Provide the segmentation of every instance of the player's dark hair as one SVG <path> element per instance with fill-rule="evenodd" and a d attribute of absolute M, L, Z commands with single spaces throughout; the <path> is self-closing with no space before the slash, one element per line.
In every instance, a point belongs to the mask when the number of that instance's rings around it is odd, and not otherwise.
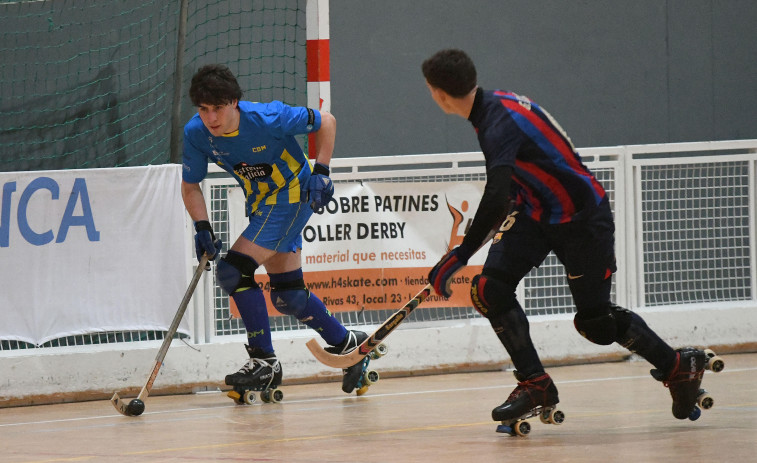
<path fill-rule="evenodd" d="M 422 67 L 423 75 L 431 86 L 441 89 L 452 97 L 460 98 L 468 94 L 477 85 L 477 76 L 476 69 L 472 60 L 464 51 L 457 49 L 445 49 L 439 51 L 423 62 Z"/>
<path fill-rule="evenodd" d="M 194 106 L 200 106 L 201 104 L 214 105 L 224 105 L 229 103 L 234 100 L 240 100 L 242 96 L 242 91 L 238 83 L 236 78 L 228 67 L 220 64 L 210 64 L 201 67 L 192 78 L 189 94 L 191 100 Z"/>

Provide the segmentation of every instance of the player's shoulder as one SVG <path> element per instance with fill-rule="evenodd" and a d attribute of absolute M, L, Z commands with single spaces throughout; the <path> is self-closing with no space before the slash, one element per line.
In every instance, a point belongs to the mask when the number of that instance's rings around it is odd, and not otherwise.
<path fill-rule="evenodd" d="M 497 89 L 493 89 L 484 92 L 484 100 L 489 104 L 496 104 L 501 105 L 502 100 L 506 99 L 509 100 L 517 100 L 520 96 L 512 91 Z"/>
<path fill-rule="evenodd" d="M 191 135 L 197 133 L 202 134 L 204 128 L 204 124 L 201 119 L 197 112 L 185 125 L 184 130 L 186 135 Z"/>
<path fill-rule="evenodd" d="M 498 90 L 492 90 L 490 93 L 490 99 L 495 101 L 499 101 L 504 99 L 512 101 L 517 103 L 527 109 L 530 110 L 537 105 L 532 99 L 527 96 L 512 91 Z"/>
<path fill-rule="evenodd" d="M 502 101 L 505 96 L 510 94 L 510 92 L 495 89 L 493 90 L 482 90 L 478 105 L 482 114 L 491 115 L 492 113 L 496 114 L 503 110 L 504 108 Z"/>
<path fill-rule="evenodd" d="M 241 113 L 252 113 L 267 114 L 279 112 L 289 107 L 281 101 L 274 100 L 269 102 L 262 102 L 240 101 L 238 104 Z"/>
<path fill-rule="evenodd" d="M 264 125 L 275 124 L 282 119 L 288 119 L 291 112 L 291 107 L 275 99 L 274 101 L 262 103 L 258 102 L 240 101 L 239 106 L 241 117 L 257 125 Z"/>

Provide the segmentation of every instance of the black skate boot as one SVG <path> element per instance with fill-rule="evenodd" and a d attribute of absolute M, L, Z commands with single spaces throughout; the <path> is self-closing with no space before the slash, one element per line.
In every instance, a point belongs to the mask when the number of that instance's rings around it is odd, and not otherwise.
<path fill-rule="evenodd" d="M 692 347 L 687 347 L 676 350 L 676 362 L 671 372 L 667 375 L 657 369 L 650 370 L 650 374 L 659 381 L 663 382 L 664 386 L 669 388 L 673 400 L 672 413 L 677 418 L 695 420 L 700 417 L 701 411 L 697 405 L 698 401 L 703 408 L 710 408 L 715 401 L 700 387 L 705 368 L 708 366 L 708 356 L 706 352 Z"/>
<path fill-rule="evenodd" d="M 350 367 L 343 369 L 343 375 L 342 390 L 348 394 L 357 388 L 357 394 L 361 395 L 367 391 L 368 386 L 378 380 L 378 374 L 374 371 L 368 371 L 367 368 L 372 355 L 367 355 L 361 361 Z M 325 350 L 333 354 L 342 355 L 350 352 L 360 345 L 364 340 L 368 338 L 367 334 L 361 331 L 348 331 L 346 339 L 340 344 L 336 346 L 326 347 Z"/>
<path fill-rule="evenodd" d="M 543 372 L 535 373 L 526 378 L 515 370 L 514 374 L 519 383 L 504 403 L 492 410 L 492 420 L 501 421 L 508 426 L 518 420 L 538 415 L 542 410 L 546 410 L 548 414 L 553 410 L 555 405 L 559 403 L 558 392 L 550 376 Z M 557 421 L 562 422 L 562 417 L 558 417 Z"/>
<path fill-rule="evenodd" d="M 229 396 L 239 403 L 251 404 L 256 400 L 252 391 L 260 391 L 261 399 L 265 402 L 278 402 L 283 398 L 283 394 L 278 388 L 282 380 L 282 368 L 275 354 L 265 352 L 260 349 L 245 345 L 250 358 L 244 366 L 238 371 L 225 377 L 225 383 L 233 387 L 233 391 L 229 392 Z"/>
<path fill-rule="evenodd" d="M 515 370 L 514 374 L 519 383 L 505 402 L 492 410 L 492 418 L 496 421 L 501 421 L 502 424 L 497 426 L 497 432 L 521 436 L 527 435 L 531 429 L 529 422 L 524 420 L 538 415 L 542 423 L 559 425 L 564 421 L 565 417 L 564 413 L 556 408 L 556 404 L 559 403 L 558 392 L 550 376 L 543 372 L 534 373 L 527 378 Z"/>

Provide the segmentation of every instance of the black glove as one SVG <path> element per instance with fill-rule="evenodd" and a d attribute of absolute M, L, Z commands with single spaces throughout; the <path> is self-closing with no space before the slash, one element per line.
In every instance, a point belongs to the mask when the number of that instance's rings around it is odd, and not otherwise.
<path fill-rule="evenodd" d="M 443 256 L 440 260 L 431 270 L 428 277 L 430 285 L 432 285 L 436 293 L 448 299 L 452 294 L 450 287 L 452 278 L 462 267 L 466 266 L 471 254 L 464 246 L 458 246 L 453 249 Z"/>
<path fill-rule="evenodd" d="M 333 197 L 334 191 L 333 181 L 329 178 L 330 170 L 326 164 L 316 163 L 306 186 L 302 190 L 301 197 L 301 201 L 308 203 L 315 213 L 322 214 L 325 207 Z"/>
<path fill-rule="evenodd" d="M 210 261 L 217 259 L 220 254 L 222 246 L 222 241 L 215 237 L 209 221 L 203 220 L 194 223 L 196 232 L 195 237 L 195 243 L 197 258 L 199 262 L 204 254 L 207 254 Z M 206 269 L 210 268 L 209 263 Z"/>

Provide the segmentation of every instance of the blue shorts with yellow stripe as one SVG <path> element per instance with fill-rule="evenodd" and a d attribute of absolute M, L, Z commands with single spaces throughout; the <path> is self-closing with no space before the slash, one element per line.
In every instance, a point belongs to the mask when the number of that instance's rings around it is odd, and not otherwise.
<path fill-rule="evenodd" d="M 252 213 L 248 227 L 242 232 L 242 236 L 252 242 L 262 247 L 279 252 L 295 252 L 302 247 L 302 232 L 313 212 L 309 205 L 303 202 L 298 202 L 290 204 L 261 205 Z"/>

